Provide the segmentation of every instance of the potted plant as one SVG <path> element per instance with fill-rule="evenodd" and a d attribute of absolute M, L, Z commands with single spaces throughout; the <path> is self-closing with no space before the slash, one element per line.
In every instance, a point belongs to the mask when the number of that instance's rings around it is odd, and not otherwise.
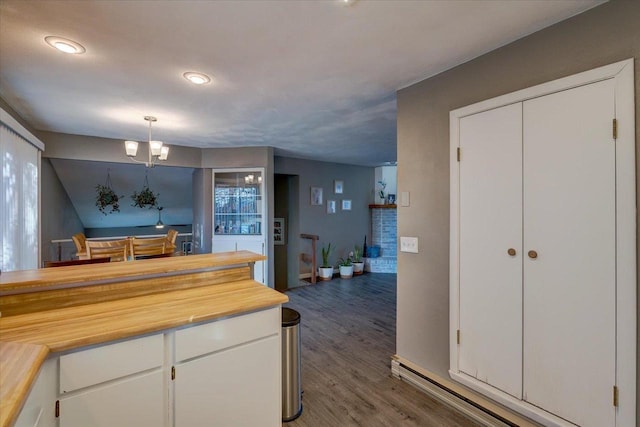
<path fill-rule="evenodd" d="M 379 187 L 378 192 L 377 190 L 377 195 L 380 200 L 380 204 L 385 204 L 386 202 L 386 196 L 385 191 L 387 184 L 384 180 L 379 180 L 377 183 Z"/>
<path fill-rule="evenodd" d="M 157 195 L 152 192 L 148 187 L 144 187 L 139 194 L 135 190 L 131 197 L 134 202 L 132 206 L 137 207 L 143 208 L 147 207 L 150 209 L 154 208 L 157 204 Z"/>
<path fill-rule="evenodd" d="M 112 188 L 111 184 L 110 175 L 110 170 L 108 170 L 105 185 L 98 184 L 96 187 L 97 194 L 96 197 L 96 205 L 101 213 L 102 213 L 106 216 L 108 214 L 120 211 L 119 206 L 119 199 L 124 196 L 118 196 Z M 110 206 L 110 209 L 107 213 L 107 210 Z"/>
<path fill-rule="evenodd" d="M 331 280 L 333 275 L 333 266 L 329 262 L 329 257 L 332 249 L 330 242 L 326 247 L 322 247 L 321 251 L 322 259 L 322 264 L 319 268 L 319 275 L 321 280 L 326 281 Z"/>
<path fill-rule="evenodd" d="M 340 258 L 338 265 L 340 273 L 340 277 L 344 279 L 348 279 L 352 277 L 353 275 L 353 266 L 351 257 L 347 257 L 346 259 L 342 258 Z"/>
<path fill-rule="evenodd" d="M 100 211 L 106 216 L 108 214 L 120 211 L 119 206 L 119 198 L 123 196 L 118 196 L 115 192 L 110 186 L 97 184 L 96 188 L 97 192 L 96 205 Z M 109 211 L 106 210 L 110 207 Z"/>
<path fill-rule="evenodd" d="M 362 252 L 359 246 L 355 245 L 353 253 L 353 274 L 356 275 L 360 275 L 363 273 L 364 269 L 364 262 L 362 259 Z"/>

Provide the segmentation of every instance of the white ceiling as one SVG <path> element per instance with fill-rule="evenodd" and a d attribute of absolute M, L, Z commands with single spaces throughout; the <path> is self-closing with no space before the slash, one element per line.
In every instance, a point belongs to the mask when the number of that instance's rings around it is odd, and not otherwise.
<path fill-rule="evenodd" d="M 504 0 L 437 1 L 361 0 L 346 6 L 342 0 L 310 1 L 55 1 L 1 0 L 0 5 L 0 95 L 38 130 L 121 139 L 146 140 L 147 127 L 143 115 L 158 116 L 153 136 L 170 144 L 201 147 L 274 146 L 278 155 L 374 166 L 396 159 L 396 90 L 459 64 L 603 2 L 599 0 L 552 1 Z M 81 43 L 87 49 L 84 55 L 67 55 L 50 48 L 43 40 L 48 35 L 66 37 Z M 181 77 L 186 71 L 201 71 L 213 77 L 213 83 L 198 88 Z"/>

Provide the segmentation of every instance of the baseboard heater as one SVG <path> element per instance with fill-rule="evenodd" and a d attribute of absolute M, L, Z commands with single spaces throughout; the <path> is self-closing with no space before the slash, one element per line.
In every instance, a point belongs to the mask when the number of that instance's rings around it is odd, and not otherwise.
<path fill-rule="evenodd" d="M 472 400 L 442 383 L 420 372 L 402 361 L 397 356 L 392 359 L 391 368 L 393 375 L 409 383 L 449 406 L 453 408 L 469 418 L 486 426 L 495 427 L 515 427 L 532 426 L 536 424 L 526 422 L 520 423 L 507 419 L 502 415 Z"/>

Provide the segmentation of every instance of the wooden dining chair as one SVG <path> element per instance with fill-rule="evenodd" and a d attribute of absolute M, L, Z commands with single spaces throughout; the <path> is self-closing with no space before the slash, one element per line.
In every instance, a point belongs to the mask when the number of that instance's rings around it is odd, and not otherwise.
<path fill-rule="evenodd" d="M 167 246 L 167 242 L 166 237 L 161 237 L 157 238 L 130 238 L 130 251 L 134 259 L 138 257 L 145 256 L 160 255 L 164 254 Z"/>
<path fill-rule="evenodd" d="M 89 259 L 100 258 L 110 258 L 111 261 L 121 261 L 126 260 L 129 252 L 129 242 L 126 238 L 121 240 L 101 241 L 92 241 L 88 240 L 86 243 L 87 251 L 87 255 Z"/>
<path fill-rule="evenodd" d="M 178 235 L 178 231 L 174 229 L 170 229 L 167 231 L 165 252 L 170 251 L 174 251 L 176 246 L 175 245 L 176 240 Z"/>
<path fill-rule="evenodd" d="M 83 232 L 72 235 L 72 239 L 77 249 L 76 256 L 80 259 L 88 259 L 87 255 L 86 242 L 86 237 Z"/>

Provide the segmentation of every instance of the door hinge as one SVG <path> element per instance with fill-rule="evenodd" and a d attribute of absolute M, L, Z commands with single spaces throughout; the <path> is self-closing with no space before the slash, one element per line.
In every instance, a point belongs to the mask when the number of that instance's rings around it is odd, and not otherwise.
<path fill-rule="evenodd" d="M 55 417 L 58 418 L 59 418 L 60 414 L 60 403 L 58 399 L 55 404 Z"/>
<path fill-rule="evenodd" d="M 461 158 L 461 148 L 459 147 L 457 147 L 457 161 L 460 162 Z"/>
<path fill-rule="evenodd" d="M 613 389 L 613 405 L 614 407 L 618 407 L 619 401 L 618 392 L 618 388 L 614 384 Z"/>
<path fill-rule="evenodd" d="M 171 368 L 171 380 L 175 380 L 175 368 L 173 365 Z"/>
<path fill-rule="evenodd" d="M 618 126 L 617 119 L 614 118 L 613 121 L 612 129 L 613 135 L 613 139 L 616 140 L 617 140 L 618 130 Z"/>
<path fill-rule="evenodd" d="M 461 333 L 459 329 L 457 331 L 457 344 L 460 344 L 461 340 Z"/>

